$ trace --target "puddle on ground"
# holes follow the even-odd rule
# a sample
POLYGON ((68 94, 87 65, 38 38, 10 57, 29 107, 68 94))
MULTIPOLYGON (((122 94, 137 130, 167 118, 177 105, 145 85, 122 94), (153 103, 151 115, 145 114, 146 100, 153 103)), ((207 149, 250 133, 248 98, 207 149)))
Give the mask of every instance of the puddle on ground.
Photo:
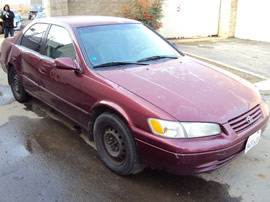
POLYGON ((78 201, 87 199, 90 201, 109 201, 115 198, 119 201, 201 201, 240 201, 242 198, 235 198, 230 196, 228 190, 230 186, 212 181, 207 181, 196 176, 175 176, 159 171, 149 169, 145 169, 142 173, 126 177, 121 177, 114 174, 104 166, 94 149, 83 142, 85 138, 79 133, 80 129, 72 123, 69 127, 65 124, 49 116, 50 110, 44 110, 43 105, 38 105, 36 101, 25 104, 25 110, 30 110, 37 114, 40 118, 31 118, 24 116, 15 116, 9 117, 9 122, 0 127, 0 160, 1 164, 0 171, 1 180, 5 181, 5 186, 0 183, 0 191, 5 194, 0 196, 13 202, 16 198, 23 198, 28 201, 37 201, 41 200, 48 201, 65 200, 78 201), (15 180, 21 182, 17 184, 11 183, 15 180))
POLYGON ((146 169, 143 173, 136 175, 130 177, 129 179, 137 183, 145 184, 145 188, 148 187, 149 196, 150 195, 154 196, 152 201, 232 201, 240 201, 243 199, 240 197, 231 197, 229 193, 229 185, 220 183, 213 181, 207 181, 199 177, 195 176, 176 176, 159 171, 156 170, 146 169), (159 196, 155 196, 155 192, 159 192, 162 196, 162 198, 159 196), (174 193, 174 196, 171 194, 174 193))
POLYGON ((6 105, 11 103, 16 100, 14 98, 14 96, 13 98, 12 92, 10 88, 11 87, 5 86, 0 86, 0 106, 2 105, 6 105))
POLYGON ((212 181, 208 181, 196 176, 177 176, 154 170, 147 168, 142 173, 125 177, 121 177, 114 174, 105 167, 98 157, 96 151, 84 143, 80 136, 74 131, 68 128, 60 122, 50 118, 39 118, 31 119, 27 117, 18 116, 12 117, 6 125, 0 127, 0 157, 1 161, 0 174, 5 182, 9 184, 6 188, 0 184, 0 189, 3 190, 4 195, 10 194, 8 199, 14 199, 11 190, 16 190, 24 197, 26 192, 28 195, 28 201, 36 201, 35 194, 42 190, 44 201, 67 200, 82 200, 87 198, 91 201, 109 201, 113 198, 120 199, 116 201, 168 201, 172 202, 177 201, 240 201, 242 198, 235 198, 230 196, 228 190, 230 186, 212 181), (10 180, 20 181, 19 189, 15 183, 10 183, 10 180), (10 174, 5 174, 9 170, 13 172, 10 174), (70 197, 70 190, 74 194, 70 197))

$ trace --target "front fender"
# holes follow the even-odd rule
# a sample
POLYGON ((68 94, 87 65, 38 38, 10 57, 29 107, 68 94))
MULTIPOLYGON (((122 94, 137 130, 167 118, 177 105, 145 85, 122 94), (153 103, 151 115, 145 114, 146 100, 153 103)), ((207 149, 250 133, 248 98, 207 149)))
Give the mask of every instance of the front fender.
POLYGON ((134 125, 132 120, 131 118, 121 106, 113 102, 105 100, 100 100, 98 101, 92 106, 91 111, 98 107, 105 107, 110 109, 120 115, 121 115, 122 119, 123 117, 124 119, 128 124, 128 125, 132 126, 134 125))

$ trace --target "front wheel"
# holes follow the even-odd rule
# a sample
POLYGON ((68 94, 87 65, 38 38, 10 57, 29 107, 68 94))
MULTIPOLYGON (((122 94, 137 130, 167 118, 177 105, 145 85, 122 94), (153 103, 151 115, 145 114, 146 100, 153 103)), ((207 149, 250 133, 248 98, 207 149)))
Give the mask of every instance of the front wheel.
POLYGON ((96 145, 97 151, 101 159, 108 168, 114 172, 119 175, 125 175, 134 174, 140 172, 143 168, 143 167, 139 160, 136 149, 134 140, 132 135, 129 129, 125 123, 121 118, 114 114, 107 112, 100 115, 95 122, 94 127, 94 138, 96 145))
POLYGON ((11 69, 9 71, 9 79, 12 92, 15 99, 19 102, 24 102, 26 101, 28 97, 27 93, 26 93, 21 81, 16 71, 12 66, 11 69))

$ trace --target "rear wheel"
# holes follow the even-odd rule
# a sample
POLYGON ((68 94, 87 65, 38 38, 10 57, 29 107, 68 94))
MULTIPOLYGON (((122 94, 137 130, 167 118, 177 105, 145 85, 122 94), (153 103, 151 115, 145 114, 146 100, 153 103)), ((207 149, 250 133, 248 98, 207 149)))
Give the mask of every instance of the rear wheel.
POLYGON ((122 119, 116 115, 108 112, 105 112, 99 116, 95 122, 94 127, 94 138, 99 156, 107 167, 114 172, 120 175, 127 175, 136 173, 140 172, 143 168, 139 160, 136 149, 134 140, 129 129, 122 119))
POLYGON ((24 102, 26 101, 28 97, 27 93, 26 93, 21 81, 16 71, 12 66, 11 69, 9 71, 9 79, 12 92, 15 99, 19 102, 24 102))

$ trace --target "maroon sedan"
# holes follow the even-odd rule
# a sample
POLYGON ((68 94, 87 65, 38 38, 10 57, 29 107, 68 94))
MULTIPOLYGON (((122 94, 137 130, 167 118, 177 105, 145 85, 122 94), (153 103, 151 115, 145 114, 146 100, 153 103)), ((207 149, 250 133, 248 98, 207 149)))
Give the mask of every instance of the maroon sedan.
POLYGON ((146 166, 167 171, 178 174, 191 174, 209 171, 221 167, 242 153, 246 152, 259 142, 260 137, 267 124, 269 117, 269 108, 252 84, 234 75, 201 62, 195 61, 185 56, 157 33, 139 22, 121 18, 94 16, 77 16, 45 19, 32 22, 21 32, 13 38, 6 39, 2 45, 1 65, 8 76, 8 80, 15 98, 18 102, 24 102, 30 95, 39 99, 68 117, 88 131, 89 138, 95 142, 99 156, 107 167, 119 175, 126 175, 140 171, 146 166))

